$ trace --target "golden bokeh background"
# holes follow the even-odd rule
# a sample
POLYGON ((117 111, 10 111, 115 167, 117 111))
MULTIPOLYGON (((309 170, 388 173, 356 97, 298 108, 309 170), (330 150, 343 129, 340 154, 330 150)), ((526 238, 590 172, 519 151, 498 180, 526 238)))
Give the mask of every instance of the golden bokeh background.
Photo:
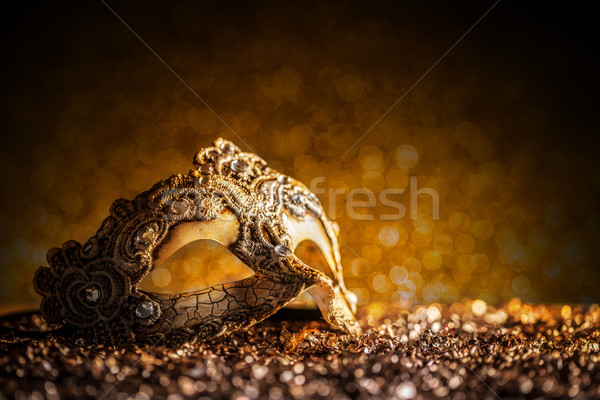
MULTIPOLYGON (((478 2, 430 5, 344 5, 326 2, 289 4, 269 3, 213 6, 194 2, 167 4, 152 2, 109 3, 142 39, 234 130, 234 134, 101 3, 46 6, 16 11, 4 39, 8 54, 2 103, 3 138, 0 159, 3 192, 0 202, 0 303, 37 303, 31 282, 36 267, 45 264, 45 251, 70 239, 83 242, 96 231, 114 199, 130 198, 171 174, 190 170, 195 151, 218 137, 229 138, 245 150, 254 150, 274 168, 309 183, 322 176, 320 199, 340 226, 346 283, 362 304, 373 301, 452 302, 467 297, 498 305, 515 297, 534 302, 597 302, 600 279, 598 264, 600 166, 588 136, 596 128, 588 124, 589 98, 564 97, 578 94, 592 66, 582 64, 576 47, 539 21, 531 27, 534 11, 500 3, 345 156, 350 148, 491 5, 478 2), (357 210, 366 220, 350 218, 344 195, 332 196, 332 189, 345 193, 364 187, 376 195, 376 206, 357 210), (419 188, 434 188, 439 195, 440 219, 433 218, 431 197, 420 196, 417 220, 410 219, 409 177, 417 177, 419 188), (389 196, 406 206, 406 216, 395 221, 380 218, 397 211, 379 201, 379 193, 390 188, 406 188, 406 194, 389 196)), ((153 286, 208 284, 242 268, 214 246, 205 244, 150 277, 153 286)))

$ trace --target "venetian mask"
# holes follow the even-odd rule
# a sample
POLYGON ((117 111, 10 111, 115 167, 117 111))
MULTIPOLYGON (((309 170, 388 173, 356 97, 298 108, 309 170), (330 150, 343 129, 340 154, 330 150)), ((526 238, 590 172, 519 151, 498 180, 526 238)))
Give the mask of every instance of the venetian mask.
POLYGON ((116 343, 144 338, 165 337, 169 339, 202 340, 247 327, 266 318, 307 290, 314 299, 326 322, 355 336, 361 332, 354 316, 355 301, 344 285, 338 242, 338 225, 328 219, 316 196, 298 181, 269 168, 264 160, 252 153, 243 152, 231 142, 218 138, 213 146, 200 150, 195 157, 197 168, 184 175, 175 175, 158 183, 132 200, 118 199, 111 206, 110 213, 94 236, 82 245, 74 241, 66 242, 62 247, 49 250, 47 256, 49 267, 39 267, 34 278, 35 290, 43 296, 41 307, 43 317, 51 324, 59 324, 72 328, 74 335, 87 341, 116 343), (138 287, 145 276, 186 244, 203 239, 213 240, 224 246, 254 271, 254 276, 193 292, 169 294, 144 291, 138 287), (314 242, 321 250, 332 273, 327 274, 302 262, 294 253, 296 246, 305 239, 314 242))

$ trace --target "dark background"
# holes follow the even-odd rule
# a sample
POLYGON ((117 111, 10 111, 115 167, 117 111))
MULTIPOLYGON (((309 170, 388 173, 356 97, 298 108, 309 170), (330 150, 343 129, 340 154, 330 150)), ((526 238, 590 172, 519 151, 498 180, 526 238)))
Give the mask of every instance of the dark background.
MULTIPOLYGON (((506 223, 488 216, 480 204, 497 204, 502 209, 517 205, 526 221, 511 227, 525 250, 536 247, 535 231, 545 231, 557 254, 533 251, 536 260, 520 265, 500 259, 496 245, 476 242, 474 253, 485 254, 490 264, 466 279, 453 273, 458 255, 446 253, 442 269, 407 270, 418 275, 414 292, 399 285, 397 289, 415 301, 453 301, 463 296, 499 303, 515 296, 532 301, 599 302, 598 238, 600 169, 597 162, 598 50, 597 15, 588 3, 501 1, 389 115, 389 131, 369 134, 343 160, 338 157, 494 3, 481 1, 364 3, 278 2, 210 4, 144 1, 112 2, 107 3, 256 151, 274 166, 308 181, 318 174, 333 177, 360 167, 361 148, 380 149, 385 165, 392 169, 394 149, 407 142, 420 151, 422 163, 410 173, 431 177, 430 187, 444 158, 460 163, 456 179, 483 164, 449 133, 464 120, 477 124, 495 151, 486 161, 502 167, 501 177, 476 200, 461 200, 455 181, 447 179, 443 189, 441 219, 436 228, 458 236, 449 219, 458 211, 474 220, 489 218, 498 233, 506 223), (344 72, 360 76, 375 111, 364 114, 327 85, 344 72), (295 74, 261 84, 284 66, 294 68, 302 80, 299 89, 285 89, 295 74), (414 128, 439 129, 437 136, 449 135, 447 153, 414 128), (452 87, 468 88, 469 104, 452 103, 452 87), (299 124, 310 124, 313 133, 305 140, 290 133, 299 124), (303 168, 293 150, 312 155, 316 168, 303 168), (339 141, 324 133, 335 123, 348 127, 339 141), (433 296, 423 291, 430 281, 453 289, 433 296), (549 256, 561 263, 560 273, 544 273, 544 263, 549 256), (515 278, 525 276, 532 290, 519 291, 515 278), (548 228, 549 211, 559 209, 560 221, 548 228), (338 106, 338 111, 316 119, 319 110, 338 106), (328 66, 340 72, 329 77, 323 72, 328 66)), ((35 268, 44 262, 44 251, 71 238, 83 241, 96 230, 112 199, 131 196, 166 175, 190 167, 193 151, 220 135, 236 139, 134 35, 99 1, 81 2, 31 2, 14 4, 3 12, 2 34, 1 155, 2 194, 0 202, 0 300, 5 303, 37 301, 29 285, 35 268), (75 202, 68 193, 81 194, 75 202), (134 150, 138 144, 149 151, 134 150)), ((350 287, 357 288, 364 300, 395 300, 396 287, 377 291, 377 280, 406 256, 421 259, 431 245, 413 245, 412 222, 402 223, 409 235, 405 254, 376 244, 384 254, 370 259, 370 249, 357 250, 370 266, 371 272, 357 272, 352 266, 354 253, 342 247, 350 287)), ((352 249, 377 238, 367 225, 339 216, 342 232, 352 249)), ((364 185, 357 173, 346 177, 349 188, 364 185)))

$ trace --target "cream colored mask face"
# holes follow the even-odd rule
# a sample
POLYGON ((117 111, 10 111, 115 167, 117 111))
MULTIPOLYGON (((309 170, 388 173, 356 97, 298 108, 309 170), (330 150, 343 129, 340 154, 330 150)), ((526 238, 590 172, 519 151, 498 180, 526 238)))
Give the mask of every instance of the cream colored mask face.
POLYGON ((170 340, 202 340, 247 327, 266 318, 307 290, 317 303, 325 319, 333 326, 357 336, 361 331, 354 316, 355 298, 344 286, 337 234, 337 225, 329 220, 315 195, 298 181, 271 169, 256 154, 243 152, 229 141, 217 139, 213 146, 199 151, 194 158, 198 168, 185 175, 175 175, 158 183, 131 201, 122 199, 116 200, 98 232, 83 245, 72 240, 47 252, 48 267, 39 267, 34 278, 34 287, 43 297, 41 308, 43 316, 49 323, 64 325, 73 329, 74 335, 87 341, 117 343, 163 336, 170 340), (186 244, 203 239, 211 239, 223 245, 256 273, 251 277, 193 292, 174 294, 153 293, 137 288, 149 272, 186 244), (303 263, 294 253, 296 246, 304 240, 310 240, 320 248, 331 270, 331 277, 303 263))

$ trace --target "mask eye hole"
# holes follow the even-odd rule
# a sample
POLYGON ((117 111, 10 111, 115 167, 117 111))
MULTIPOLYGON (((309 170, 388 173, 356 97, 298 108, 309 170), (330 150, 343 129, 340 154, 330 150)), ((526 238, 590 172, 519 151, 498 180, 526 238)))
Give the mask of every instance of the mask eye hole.
MULTIPOLYGON (((335 282, 333 274, 330 267, 319 246, 311 240, 307 239, 298 244, 295 250, 295 255, 307 265, 324 273, 335 282)), ((308 292, 306 290, 284 308, 301 309, 312 309, 317 310, 318 308, 317 304, 308 292)))
POLYGON ((200 239, 187 244, 179 249, 159 265, 155 266, 153 270, 140 282, 138 288, 144 291, 156 293, 168 293, 173 294, 197 291, 220 284, 244 279, 254 275, 254 272, 225 247, 212 239, 200 239))
POLYGON ((330 267, 321 250, 317 244, 312 241, 307 239, 303 241, 298 244, 295 250, 295 255, 302 261, 309 266, 320 271, 324 273, 333 280, 337 280, 334 277, 330 267))

